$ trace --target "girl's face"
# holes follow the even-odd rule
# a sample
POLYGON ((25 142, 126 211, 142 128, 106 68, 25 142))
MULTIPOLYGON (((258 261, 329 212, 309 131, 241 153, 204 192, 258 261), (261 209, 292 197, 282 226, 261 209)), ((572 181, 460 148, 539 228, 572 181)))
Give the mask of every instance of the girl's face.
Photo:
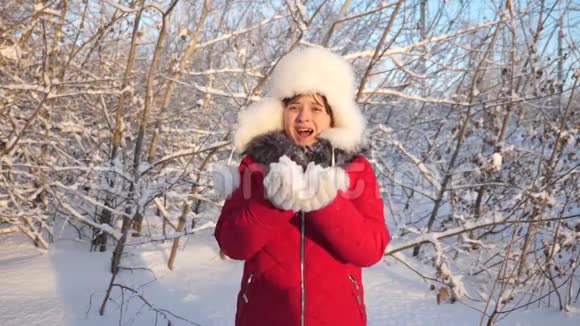
POLYGON ((284 130, 287 136, 296 144, 302 146, 309 146, 315 143, 320 133, 326 129, 331 127, 332 123, 332 118, 330 110, 325 99, 320 95, 317 94, 313 95, 299 95, 285 102, 284 117, 283 115, 284 125, 284 130))

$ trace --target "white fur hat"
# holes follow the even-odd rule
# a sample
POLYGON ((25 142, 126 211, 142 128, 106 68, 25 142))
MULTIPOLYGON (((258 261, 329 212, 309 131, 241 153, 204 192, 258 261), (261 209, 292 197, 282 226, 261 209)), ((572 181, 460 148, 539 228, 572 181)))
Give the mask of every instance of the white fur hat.
POLYGON ((333 112, 334 127, 327 129, 321 133, 320 137, 329 140, 334 147, 350 152, 357 151, 364 143, 363 137, 366 121, 355 102, 355 95, 354 74, 351 65, 342 57, 326 49, 320 48, 308 48, 291 52, 283 57, 275 68, 270 80, 270 97, 265 98, 258 102, 251 105, 245 110, 239 113, 237 129, 234 134, 234 144, 238 152, 243 152, 254 137, 270 132, 283 130, 283 100, 301 94, 311 94, 318 93, 325 96, 333 112))

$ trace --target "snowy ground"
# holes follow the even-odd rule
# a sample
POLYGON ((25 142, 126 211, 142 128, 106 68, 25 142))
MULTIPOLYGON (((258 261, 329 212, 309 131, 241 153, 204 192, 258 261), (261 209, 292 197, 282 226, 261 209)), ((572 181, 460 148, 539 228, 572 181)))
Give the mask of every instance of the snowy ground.
MULTIPOLYGON (((92 326, 101 325, 157 325, 168 325, 163 317, 154 313, 139 299, 127 291, 122 295, 118 289, 113 292, 114 302, 109 302, 105 316, 99 316, 98 311, 110 277, 108 270, 110 253, 88 253, 88 244, 71 240, 61 240, 54 244, 48 252, 36 249, 20 235, 0 236, 0 326, 39 325, 45 326, 58 325, 92 326)), ((234 301, 241 271, 241 263, 234 261, 224 261, 219 258, 210 230, 184 240, 176 262, 176 268, 172 273, 165 267, 170 247, 169 243, 142 246, 132 249, 124 261, 134 267, 149 267, 151 271, 143 270, 123 271, 119 283, 132 286, 139 291, 155 308, 166 309, 178 316, 204 326, 233 325, 234 301)), ((364 271, 369 326, 406 325, 479 325, 482 314, 462 304, 437 305, 433 294, 420 279, 402 265, 389 260, 364 271)), ((545 307, 541 310, 518 311, 502 321, 498 325, 580 325, 580 311, 563 313, 545 307)), ((174 318, 173 325, 190 325, 174 318)))

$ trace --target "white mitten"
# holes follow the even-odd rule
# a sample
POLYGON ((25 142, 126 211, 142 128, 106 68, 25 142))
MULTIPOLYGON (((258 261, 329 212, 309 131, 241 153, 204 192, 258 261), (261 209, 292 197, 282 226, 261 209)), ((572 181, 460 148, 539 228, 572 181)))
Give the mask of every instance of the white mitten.
POLYGON ((218 194, 220 199, 224 199, 228 197, 239 187, 240 183, 240 177, 238 167, 234 166, 226 165, 218 165, 211 173, 213 184, 215 190, 218 194))
POLYGON ((291 210, 296 211, 300 210, 301 204, 300 194, 305 186, 304 173, 302 167, 297 164, 286 156, 282 156, 277 163, 270 164, 268 175, 264 179, 265 194, 274 206, 284 210, 291 210))
POLYGON ((346 191, 349 187, 349 176, 342 168, 336 167, 331 167, 325 168, 312 162, 308 164, 305 174, 305 178, 307 183, 308 194, 301 197, 305 198, 302 203, 301 210, 308 212, 320 209, 326 206, 333 201, 337 194, 338 190, 346 191))

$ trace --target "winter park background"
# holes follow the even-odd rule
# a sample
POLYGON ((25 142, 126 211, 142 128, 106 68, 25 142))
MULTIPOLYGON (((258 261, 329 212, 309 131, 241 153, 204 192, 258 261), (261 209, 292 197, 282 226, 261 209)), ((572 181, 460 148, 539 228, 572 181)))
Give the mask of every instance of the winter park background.
POLYGON ((242 263, 221 257, 212 233, 222 202, 213 189, 211 174, 219 165, 239 163, 228 140, 238 111, 267 93, 267 78, 280 57, 295 48, 318 45, 331 48, 352 62, 357 74, 357 100, 369 121, 370 158, 379 180, 392 241, 382 262, 364 272, 369 325, 580 325, 580 236, 579 153, 580 2, 576 0, 454 0, 362 1, 112 0, 0 0, 0 325, 232 325, 242 263))

